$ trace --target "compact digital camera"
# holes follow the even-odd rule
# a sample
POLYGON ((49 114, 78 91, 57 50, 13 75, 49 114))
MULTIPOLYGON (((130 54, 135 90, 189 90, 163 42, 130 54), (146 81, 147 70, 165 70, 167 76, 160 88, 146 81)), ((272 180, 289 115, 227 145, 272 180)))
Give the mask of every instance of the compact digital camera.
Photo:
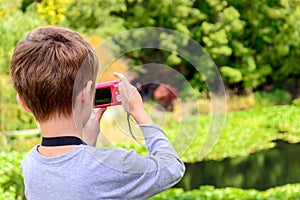
POLYGON ((101 83, 96 85, 96 91, 94 101, 94 108, 99 108, 111 106, 118 105, 122 104, 121 97, 118 88, 118 83, 121 81, 113 81, 111 82, 107 82, 101 83))

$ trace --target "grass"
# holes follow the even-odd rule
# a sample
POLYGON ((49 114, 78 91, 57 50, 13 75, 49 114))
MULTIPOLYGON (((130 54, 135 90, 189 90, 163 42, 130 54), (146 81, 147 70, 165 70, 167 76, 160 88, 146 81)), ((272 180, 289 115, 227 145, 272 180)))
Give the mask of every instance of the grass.
MULTIPOLYGON (((246 156, 250 154, 265 149, 273 148, 276 145, 275 140, 284 140, 292 143, 296 143, 300 142, 300 128, 299 124, 300 120, 300 107, 289 105, 285 105, 283 106, 276 106, 252 109, 243 111, 228 113, 223 128, 216 145, 204 159, 207 160, 221 160, 228 157, 246 156)), ((178 121, 170 119, 164 129, 179 154, 184 162, 191 163, 196 162, 200 160, 199 156, 203 146, 211 143, 212 148, 214 141, 209 140, 204 144, 205 139, 208 134, 214 134, 208 131, 213 116, 208 115, 196 115, 184 120, 178 121)), ((119 145, 128 148, 134 148, 139 152, 143 153, 144 149, 138 144, 124 144, 120 143, 119 145)), ((217 140, 218 135, 214 135, 210 138, 217 140)))
POLYGON ((195 200, 193 199, 204 200, 247 200, 295 200, 299 199, 300 195, 300 184, 289 184, 287 185, 281 186, 269 189, 265 191, 260 191, 253 189, 242 189, 230 187, 222 188, 216 188, 213 186, 201 186, 198 190, 185 191, 181 188, 173 188, 165 191, 149 199, 152 200, 195 200))

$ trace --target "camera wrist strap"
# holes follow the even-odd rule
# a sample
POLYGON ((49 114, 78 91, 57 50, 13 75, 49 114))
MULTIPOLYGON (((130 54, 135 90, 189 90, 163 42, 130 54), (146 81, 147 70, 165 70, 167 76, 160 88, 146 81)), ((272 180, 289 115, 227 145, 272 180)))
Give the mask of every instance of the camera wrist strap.
POLYGON ((85 145, 87 144, 80 139, 80 138, 73 136, 63 136, 59 137, 42 137, 42 140, 41 145, 44 146, 57 146, 74 145, 78 145, 82 144, 85 145))

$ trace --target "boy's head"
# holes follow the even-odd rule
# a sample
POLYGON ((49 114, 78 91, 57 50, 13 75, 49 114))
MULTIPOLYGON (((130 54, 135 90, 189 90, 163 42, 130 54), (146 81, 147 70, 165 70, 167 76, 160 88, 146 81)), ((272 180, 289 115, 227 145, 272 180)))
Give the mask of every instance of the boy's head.
POLYGON ((95 83, 98 67, 98 60, 91 46, 76 32, 66 28, 51 26, 44 26, 36 29, 29 33, 27 37, 18 43, 14 51, 11 61, 11 79, 14 87, 22 100, 34 115, 37 120, 41 122, 49 119, 55 116, 72 116, 72 97, 76 96, 86 85, 89 80, 95 83), (75 79, 76 83, 74 88, 75 79))

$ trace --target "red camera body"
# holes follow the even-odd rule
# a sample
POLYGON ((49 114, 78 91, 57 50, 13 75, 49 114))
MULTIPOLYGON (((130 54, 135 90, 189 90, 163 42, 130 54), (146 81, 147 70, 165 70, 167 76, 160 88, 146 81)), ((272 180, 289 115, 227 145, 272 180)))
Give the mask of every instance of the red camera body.
POLYGON ((113 81, 111 82, 107 82, 101 83, 96 85, 96 91, 94 101, 94 108, 99 108, 111 106, 118 105, 122 104, 121 97, 118 88, 118 83, 121 81, 113 81))

